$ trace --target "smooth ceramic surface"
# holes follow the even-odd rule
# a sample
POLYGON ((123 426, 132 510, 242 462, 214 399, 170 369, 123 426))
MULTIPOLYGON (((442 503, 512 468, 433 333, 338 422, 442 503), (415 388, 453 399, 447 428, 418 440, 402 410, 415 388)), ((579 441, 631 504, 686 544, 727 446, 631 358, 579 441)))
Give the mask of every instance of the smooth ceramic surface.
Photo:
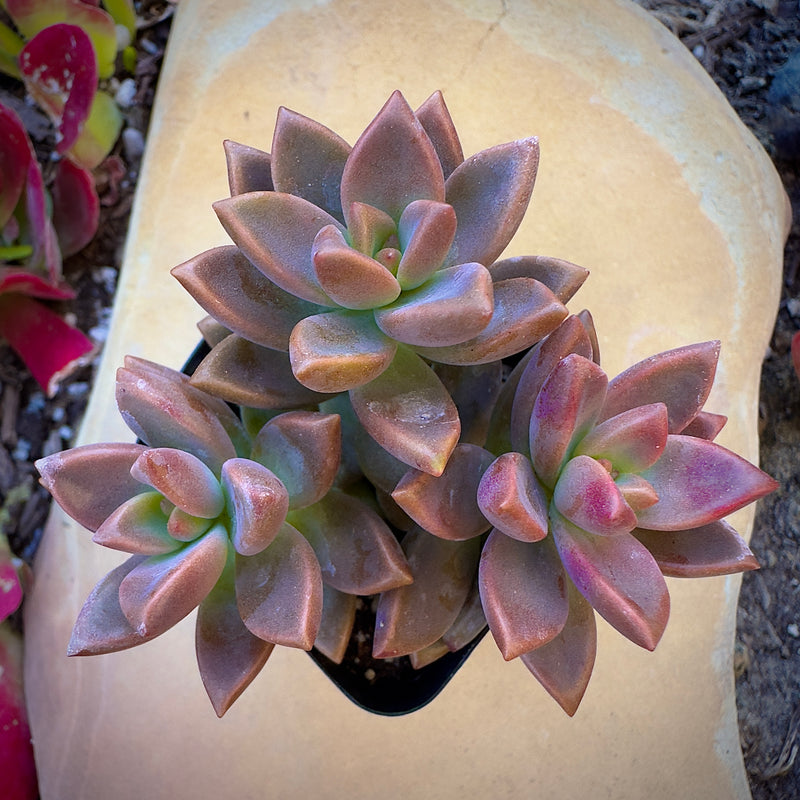
MULTIPOLYGON (((688 51, 654 20, 621 0, 442 2, 368 0, 181 0, 162 76, 133 216, 113 325, 80 442, 133 439, 113 408, 113 373, 127 352, 179 368, 199 337, 192 326, 203 314, 169 275, 169 268, 226 238, 210 204, 228 193, 221 140, 230 138, 268 150, 277 109, 280 104, 322 121, 352 142, 396 87, 416 106, 435 89, 442 89, 467 153, 535 133, 541 140, 541 166, 529 213, 507 254, 548 254, 579 262, 593 272, 571 306, 593 310, 605 367, 610 376, 650 353, 697 341, 722 339, 722 360, 708 409, 731 418, 719 441, 756 461, 758 375, 777 307, 786 219, 786 199, 772 165, 688 51)), ((373 716, 351 705, 303 653, 279 648, 256 680, 222 720, 216 719, 194 666, 193 615, 161 638, 131 651, 85 659, 66 659, 66 646, 76 614, 94 583, 123 557, 92 544, 89 535, 54 509, 36 565, 36 586, 27 606, 27 688, 43 800, 270 798, 550 798, 748 798, 733 696, 732 655, 739 577, 669 582, 672 618, 655 654, 638 649, 601 621, 595 672, 577 716, 569 720, 519 661, 507 665, 489 636, 430 707, 398 719, 373 716)), ((752 508, 731 520, 745 534, 752 522, 752 508)))

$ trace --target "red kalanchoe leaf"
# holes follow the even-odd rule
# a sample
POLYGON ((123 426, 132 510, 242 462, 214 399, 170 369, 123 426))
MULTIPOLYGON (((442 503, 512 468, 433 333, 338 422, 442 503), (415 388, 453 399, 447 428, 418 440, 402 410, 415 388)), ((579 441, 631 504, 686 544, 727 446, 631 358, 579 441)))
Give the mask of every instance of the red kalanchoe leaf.
POLYGON ((791 357, 793 366, 796 374, 800 377, 800 332, 796 332, 793 336, 791 342, 791 357))
POLYGON ((60 381, 74 370, 87 362, 94 350, 94 344, 79 330, 71 326, 56 313, 34 299, 15 293, 0 294, 0 334, 21 358, 32 375, 49 396, 54 394, 60 381))
POLYGON ((652 467, 640 473, 654 488, 659 498, 659 502, 638 512, 639 527, 657 530, 678 530, 698 527, 723 517, 775 490, 779 483, 738 455, 712 442, 688 436, 670 435, 661 458, 652 467))
POLYGON ((62 278, 62 259, 55 230, 50 217, 41 170, 36 159, 32 158, 28 165, 27 183, 25 203, 28 230, 26 236, 33 248, 33 252, 26 260, 27 268, 40 271, 54 287, 60 286, 62 278))
POLYGON ((442 167, 445 180, 464 159, 463 152, 456 129, 445 103, 442 93, 437 90, 416 110, 415 115, 424 128, 432 143, 442 167))
POLYGON ((43 300, 70 300, 75 298, 75 292, 65 284, 54 284, 49 280, 24 268, 0 267, 0 294, 13 293, 43 300))
POLYGON ((82 250, 94 237, 98 227, 100 205, 92 173, 75 164, 70 159, 62 159, 57 168, 52 188, 53 210, 53 222, 63 257, 67 257, 82 250))
POLYGON ((600 615, 622 634, 635 643, 649 650, 654 650, 664 631, 669 617, 670 603, 667 587, 658 565, 650 553, 633 535, 624 533, 616 536, 591 536, 570 523, 555 510, 551 510, 551 529, 563 564, 574 584, 600 615))
POLYGON ((26 184, 29 164, 32 158, 31 147, 26 131, 19 117, 10 109, 0 103, 0 231, 5 227, 18 203, 26 184))
POLYGON ((542 685, 570 717, 574 715, 582 699, 592 673, 596 655, 597 639, 595 615, 591 605, 569 580, 569 612, 565 625, 555 638, 543 646, 522 655, 521 660, 542 685))
POLYGON ((22 601, 23 589, 18 570, 22 563, 20 559, 16 558, 11 551, 6 536, 0 532, 0 624, 18 608, 22 601))
POLYGON ((228 178, 231 196, 258 191, 274 191, 271 173, 271 158, 270 154, 250 146, 244 145, 231 140, 224 140, 223 145, 226 157, 228 178))
POLYGON ((489 535, 481 554, 479 576, 481 602, 492 634, 504 658, 509 660, 544 645, 558 635, 566 622, 569 608, 564 570, 551 538, 532 543, 513 539, 496 530, 489 535))
POLYGON ((97 63, 92 43, 86 32, 76 25, 60 23, 50 25, 37 33, 25 46, 19 55, 19 64, 27 89, 37 102, 43 107, 58 126, 56 150, 60 155, 69 150, 77 140, 90 111, 97 87, 98 80, 97 63))
POLYGON ((664 574, 671 577, 704 577, 733 574, 759 568, 757 560, 745 542, 731 526, 722 519, 694 529, 675 531, 656 531, 637 529, 632 532, 650 551, 664 574))

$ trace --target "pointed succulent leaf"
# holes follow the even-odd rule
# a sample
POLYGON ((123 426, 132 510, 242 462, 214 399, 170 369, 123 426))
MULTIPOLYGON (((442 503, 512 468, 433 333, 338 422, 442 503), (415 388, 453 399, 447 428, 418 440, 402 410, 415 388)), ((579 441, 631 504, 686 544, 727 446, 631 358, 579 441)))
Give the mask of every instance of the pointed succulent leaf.
POLYGON ((350 207, 348 217, 349 222, 347 232, 351 247, 363 254, 373 257, 384 247, 390 237, 396 234, 397 230, 396 223, 387 213, 365 203, 353 202, 350 207))
POLYGON ((455 621, 442 637, 442 641, 451 652, 456 652, 471 642, 486 629, 487 624, 481 601, 478 581, 475 580, 458 616, 455 621))
POLYGON ((222 717, 263 668, 276 645, 253 635, 243 623, 238 611, 236 600, 232 559, 229 563, 218 582, 199 606, 195 630, 196 657, 202 681, 218 717, 222 717))
POLYGON ((480 364, 502 359, 520 352, 533 345, 556 328, 568 314, 567 310, 545 286, 537 281, 525 278, 516 278, 494 284, 494 311, 490 321, 477 336, 457 344, 443 347, 417 347, 418 352, 430 360, 451 364, 465 365, 480 364))
POLYGON ((458 542, 441 539, 418 528, 406 534, 402 544, 413 575, 413 583, 381 594, 377 607, 373 654, 377 658, 386 658, 409 654, 435 643, 453 624, 466 600, 476 572, 480 549, 478 538, 458 542))
POLYGON ((217 517, 224 509, 224 497, 218 480, 211 470, 199 459, 190 453, 170 448, 151 448, 144 451, 131 468, 131 475, 136 479, 152 487, 174 505, 190 515, 210 519, 217 517))
POLYGON ((365 385, 352 389, 350 395, 353 409, 369 435, 393 456, 410 466, 436 476, 441 475, 449 457, 459 439, 460 423, 455 405, 436 375, 417 354, 406 348, 400 347, 390 367, 378 377, 365 385))
MULTIPOLYGON (((365 477, 378 489, 390 495, 399 481, 408 470, 408 465, 392 455, 374 439, 367 432, 356 417, 356 427, 352 439, 354 446, 358 466, 365 477)), ((343 442, 347 442, 348 438, 343 436, 343 442)))
POLYGON ((600 417, 602 421, 631 408, 656 402, 663 402, 667 406, 669 417, 669 433, 680 433, 702 409, 712 387, 720 349, 719 341, 710 341, 678 348, 652 356, 634 365, 613 379, 609 384, 607 399, 600 417))
POLYGON ((347 390, 373 381, 390 366, 398 345, 382 333, 376 325, 370 312, 334 311, 307 317, 296 325, 290 338, 289 353, 292 369, 298 381, 312 391, 333 393, 347 390))
POLYGON ((733 574, 760 568, 758 562, 746 543, 730 525, 722 519, 693 529, 676 531, 655 531, 638 528, 632 533, 652 554, 664 575, 671 577, 706 577, 733 574))
POLYGON ((592 354, 591 358, 596 364, 600 365, 600 355, 599 342, 593 318, 590 312, 586 308, 577 314, 577 316, 587 333, 592 349, 592 354))
POLYGON ((258 345, 284 351, 288 350, 289 337, 295 324, 302 319, 321 310, 319 306, 300 299, 282 289, 268 279, 234 246, 222 246, 207 251, 172 269, 171 273, 205 311, 230 330, 258 345))
POLYGON ((197 541, 185 545, 174 553, 150 557, 130 571, 120 582, 119 593, 120 607, 133 628, 144 636, 157 636, 170 628, 190 613, 206 597, 220 577, 228 556, 228 536, 223 526, 217 525, 197 541))
POLYGON ((525 423, 525 440, 523 448, 513 446, 511 439, 511 419, 514 397, 523 373, 537 351, 538 344, 527 351, 506 377, 501 386, 496 401, 492 410, 485 445, 487 449, 496 454, 500 454, 511 451, 524 452, 528 450, 527 436, 530 414, 525 423))
POLYGON ((231 519, 230 537, 236 552, 244 556, 254 556, 269 546, 281 530, 285 520, 289 504, 288 492, 279 479, 267 468, 253 461, 241 458, 227 460, 222 468, 221 481, 231 519))
POLYGON ((592 352, 591 344, 585 329, 578 318, 574 315, 568 317, 551 333, 533 348, 518 378, 517 387, 513 397, 510 420, 511 428, 510 434, 512 449, 525 455, 530 455, 529 442, 530 421, 536 399, 544 383, 560 360, 573 353, 591 360, 592 352))
POLYGON ((320 565, 324 582, 341 591, 356 595, 370 595, 408 584, 412 581, 411 571, 395 536, 377 513, 358 499, 333 488, 319 503, 292 514, 291 520, 307 538, 314 550, 320 565))
POLYGON ((608 419, 591 430, 578 444, 574 451, 576 455, 584 454, 594 458, 608 460, 617 472, 638 472, 651 466, 661 457, 667 440, 668 430, 668 418, 666 406, 662 403, 655 403, 631 409, 608 419))
POLYGON ((699 527, 729 514, 778 488, 776 481, 740 456, 712 442, 688 436, 669 435, 662 457, 652 466, 640 474, 655 488, 659 502, 639 512, 637 516, 641 527, 658 530, 676 530, 699 527))
POLYGON ((571 262, 552 257, 542 256, 518 256, 495 262, 489 268, 495 282, 516 277, 524 277, 536 279, 547 286, 561 302, 566 304, 575 294, 585 281, 589 274, 588 270, 571 262))
POLYGON ((302 535, 288 523, 284 523, 279 533, 268 548, 251 557, 236 556, 236 595, 240 615, 248 629, 258 637, 276 644, 310 650, 315 640, 321 619, 323 590, 320 568, 311 546, 302 535))
POLYGON ((0 188, 0 231, 6 226, 25 188, 29 164, 32 159, 32 150, 25 127, 16 113, 0 103, 0 172, 3 176, 3 182, 0 188))
POLYGON ((395 91, 355 144, 344 167, 341 185, 341 199, 346 218, 352 202, 366 203, 384 211, 398 221, 406 206, 417 199, 444 200, 444 180, 441 166, 436 151, 427 134, 400 92, 395 91))
POLYGON ((441 476, 437 477, 415 469, 409 470, 392 493, 393 499, 414 521, 428 532, 445 539, 463 540, 478 536, 489 529, 490 524, 480 511, 476 498, 479 484, 484 473, 493 460, 492 454, 480 447, 461 443, 454 449, 441 476))
POLYGON ((205 343, 212 349, 231 333, 231 330, 224 326, 208 314, 196 324, 201 334, 205 343))
POLYGON ((400 218, 397 231, 401 250, 403 254, 397 270, 397 278, 404 290, 414 289, 428 279, 442 264, 451 246, 456 230, 457 222, 454 210, 450 205, 430 200, 417 200, 408 205, 404 210, 400 218))
POLYGON ((73 629, 67 650, 67 656, 98 655, 127 649, 150 640, 157 634, 142 634, 134 628, 123 613, 120 606, 119 591, 122 580, 133 570, 147 561, 147 557, 142 555, 134 555, 103 577, 93 589, 80 611, 73 629))
POLYGON ((357 596, 341 592, 324 582, 323 587, 323 606, 320 626, 314 644, 314 648, 338 665, 343 661, 353 628, 355 620, 357 596))
POLYGON ((395 302, 374 311, 375 320, 383 332, 392 338, 413 346, 434 347, 445 347, 474 339, 488 326, 494 310, 493 285, 488 271, 481 264, 471 263, 440 270, 420 287, 403 293, 395 302))
POLYGON ((36 33, 23 48, 18 57, 20 68, 26 87, 33 98, 46 111, 58 128, 56 151, 61 154, 70 149, 77 139, 88 116, 97 87, 98 75, 95 55, 90 38, 84 30, 76 25, 60 23, 51 25, 36 33))
POLYGON ((201 390, 235 404, 251 408, 268 409, 286 409, 316 404, 326 396, 303 386, 294 376, 287 353, 257 345, 233 333, 216 345, 198 366, 191 378, 192 385, 201 390))
POLYGON ((226 139, 223 143, 226 159, 229 188, 232 196, 257 191, 274 191, 271 173, 271 158, 270 154, 250 146, 226 139))
POLYGON ((441 639, 428 646, 419 650, 409 654, 409 660, 413 669, 418 670, 423 668, 436 661, 448 653, 449 649, 442 639, 441 639))
POLYGON ((344 308, 365 310, 385 305, 396 299, 401 291, 400 284, 388 269, 369 255, 362 253, 350 246, 337 226, 331 225, 321 229, 313 243, 312 254, 316 276, 324 292, 335 302, 344 308))
POLYGON ((479 582, 482 605, 492 634, 504 658, 510 660, 551 641, 564 628, 569 608, 564 570, 551 538, 536 542, 524 542, 508 537, 496 530, 489 535, 480 558, 479 582))
POLYGON ((611 536, 631 532, 637 523, 636 515, 625 499, 611 475, 602 463, 588 456, 578 455, 568 461, 561 472, 553 492, 553 502, 560 513, 576 526, 589 533, 601 536, 611 536))
POLYGON ((583 697, 594 666, 597 644, 596 624, 594 610, 569 580, 569 612, 565 625, 557 636, 545 645, 522 655, 521 660, 541 684, 569 716, 574 715, 583 697))
POLYGON ((529 459, 520 453, 510 452, 502 455, 491 464, 483 475, 478 488, 477 499, 480 509, 489 522, 508 537, 526 542, 535 542, 544 538, 548 531, 548 500, 543 488, 536 478, 529 459))
POLYGON ((300 411, 293 411, 278 415, 264 425, 254 439, 251 458, 271 470, 280 480, 287 489, 291 509, 301 508, 318 502, 331 488, 339 466, 341 451, 341 421, 339 415, 300 411))
POLYGON ((445 103, 442 93, 437 90, 416 110, 415 115, 427 133, 435 149, 443 170, 445 180, 464 159, 463 152, 456 129, 445 103))
POLYGON ((174 539, 167 532, 167 517, 161 506, 162 496, 157 492, 144 492, 129 499, 113 512, 96 531, 92 539, 95 543, 114 549, 134 554, 157 555, 175 552, 182 544, 174 539))
POLYGON ((193 516, 187 513, 178 507, 174 507, 169 513, 167 520, 167 531, 172 538, 180 542, 188 542, 193 541, 210 529, 213 523, 213 519, 193 516))
POLYGON ((152 447, 171 447, 193 453, 217 474, 223 462, 237 454, 229 431, 244 434, 240 424, 231 410, 223 403, 189 384, 188 379, 179 372, 128 355, 123 367, 117 370, 116 393, 117 405, 126 424, 139 438, 152 447))
POLYGON ((560 471, 575 441, 580 441, 595 421, 605 399, 607 378, 599 366, 579 355, 573 354, 561 360, 551 372, 537 396, 530 420, 529 444, 534 470, 541 481, 550 489, 554 486, 560 471))
POLYGON ((668 621, 670 605, 667 587, 657 563, 644 546, 631 533, 614 536, 591 536, 570 523, 555 510, 551 510, 551 526, 560 557, 570 577, 578 589, 600 615, 621 633, 636 644, 649 650, 655 649, 668 621))
POLYGON ((618 488, 628 505, 636 512, 640 511, 653 505, 658 502, 658 496, 652 485, 638 474, 630 473, 624 473, 615 478, 615 482, 618 488))
POLYGON ((108 155, 117 139, 121 130, 123 122, 122 113, 112 97, 106 91, 100 90, 95 93, 88 116, 78 138, 66 154, 79 165, 88 170, 96 169, 108 155))
POLYGON ((35 465, 41 476, 40 480, 63 510, 81 525, 93 532, 97 530, 110 514, 127 500, 140 493, 147 491, 147 487, 131 476, 130 471, 133 464, 146 448, 142 445, 126 443, 105 443, 84 445, 51 455, 36 461, 35 465))
POLYGON ((312 246, 317 233, 327 225, 338 223, 331 215, 300 197, 276 192, 250 192, 219 201, 214 204, 214 209, 226 231, 248 259, 273 282, 291 294, 304 300, 324 306, 335 305, 320 287, 313 268, 312 246))
POLYGON ((700 411, 697 415, 680 433, 687 436, 692 436, 706 440, 713 441, 727 422, 726 416, 705 411, 700 411))
POLYGON ((69 256, 80 251, 93 239, 98 227, 100 205, 93 174, 67 159, 62 159, 57 166, 54 181, 51 189, 53 205, 53 222, 63 257, 69 256))
POLYGON ((448 177, 446 184, 446 202, 453 206, 458 222, 456 236, 445 263, 452 264, 476 261, 487 266, 493 263, 507 246, 520 224, 529 203, 537 171, 539 156, 538 138, 531 137, 486 149, 467 159, 448 177))
POLYGON ((271 173, 275 191, 288 193, 302 197, 338 219, 343 219, 340 197, 340 189, 344 166, 351 149, 343 139, 320 123, 282 107, 279 110, 273 138, 271 157, 271 173))

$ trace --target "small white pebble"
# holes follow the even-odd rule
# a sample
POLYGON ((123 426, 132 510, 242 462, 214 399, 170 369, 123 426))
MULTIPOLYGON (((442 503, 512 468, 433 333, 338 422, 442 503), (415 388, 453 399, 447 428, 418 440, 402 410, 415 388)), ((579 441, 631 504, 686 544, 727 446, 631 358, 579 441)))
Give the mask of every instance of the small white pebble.
POLYGON ((71 441, 73 434, 73 430, 71 426, 67 425, 63 425, 58 429, 60 437, 65 441, 71 441))
POLYGON ((64 420, 65 416, 65 409, 60 406, 56 406, 52 411, 51 418, 53 422, 58 423, 64 420))
POLYGON ((137 89, 135 80, 132 78, 127 78, 121 82, 115 94, 114 98, 117 105, 124 109, 130 108, 132 106, 137 89))
POLYGON ((67 395, 73 398, 78 398, 88 394, 89 384, 85 382, 77 382, 69 384, 66 388, 67 395))
POLYGON ((364 677, 366 680, 371 682, 375 679, 376 675, 375 671, 371 668, 367 668, 364 673, 364 677))
POLYGON ((140 45, 148 54, 152 55, 156 55, 159 51, 159 47, 155 43, 148 39, 144 38, 140 40, 140 45))
POLYGON ((129 30, 123 25, 116 25, 115 29, 117 45, 117 49, 120 51, 131 44, 131 35, 129 30))
POLYGON ((792 623, 787 626, 787 633, 794 638, 800 638, 800 628, 797 623, 792 623))
POLYGON ((31 448, 30 443, 25 440, 19 440, 15 448, 12 453, 12 458, 17 461, 27 461, 29 457, 31 448))
POLYGON ((122 133, 122 140, 125 157, 127 162, 139 161, 144 151, 144 137, 141 131, 128 126, 122 133))
POLYGON ((800 317, 800 298, 789 298, 787 301, 787 308, 792 317, 800 317))
POLYGON ((703 44, 698 44, 693 48, 692 52, 694 56, 698 59, 700 59, 704 56, 705 52, 705 48, 703 44))

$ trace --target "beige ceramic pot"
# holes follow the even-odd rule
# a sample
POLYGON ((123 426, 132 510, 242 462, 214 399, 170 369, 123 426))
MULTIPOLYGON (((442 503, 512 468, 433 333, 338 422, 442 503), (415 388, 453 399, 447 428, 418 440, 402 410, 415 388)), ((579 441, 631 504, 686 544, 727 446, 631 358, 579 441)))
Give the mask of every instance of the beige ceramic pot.
MULTIPOLYGON (((646 355, 687 343, 717 338, 723 340, 718 382, 707 408, 731 418, 719 441, 755 461, 758 375, 776 311, 787 217, 785 196, 770 161, 690 54, 658 23, 624 0, 529 0, 424 2, 420 0, 181 0, 162 78, 137 195, 114 322, 80 442, 133 439, 115 413, 113 373, 127 352, 179 367, 199 338, 192 325, 203 314, 167 273, 170 267, 211 246, 227 242, 210 204, 228 193, 221 140, 228 137, 268 150, 279 104, 318 119, 352 142, 396 87, 417 107, 435 89, 442 89, 467 153, 534 134, 541 138, 541 166, 530 210, 507 254, 542 253, 589 266, 592 274, 572 304, 594 312, 606 371, 612 375, 646 355)), ((748 797, 737 730, 731 661, 739 577, 669 582, 673 615, 656 652, 640 650, 600 621, 598 663, 577 716, 568 719, 519 662, 505 663, 490 637, 485 638, 442 694, 423 710, 398 718, 374 716, 348 702, 304 653, 279 648, 251 687, 221 721, 215 717, 194 665, 193 616, 159 639, 131 651, 85 659, 65 658, 72 622, 93 584, 123 558, 92 544, 87 534, 54 509, 36 565, 36 586, 27 604, 27 690, 43 800, 135 800, 235 798, 499 798, 508 797, 719 798, 748 797)), ((731 521, 748 534, 752 508, 731 521)))

